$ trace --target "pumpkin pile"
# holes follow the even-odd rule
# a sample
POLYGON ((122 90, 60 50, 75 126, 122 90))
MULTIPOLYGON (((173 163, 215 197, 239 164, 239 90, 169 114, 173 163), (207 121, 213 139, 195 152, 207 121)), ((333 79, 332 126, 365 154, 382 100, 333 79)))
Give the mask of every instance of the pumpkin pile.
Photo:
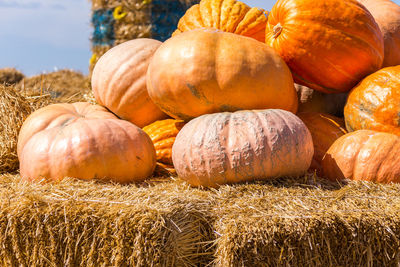
POLYGON ((400 182, 400 165, 395 162, 400 149, 400 56, 400 8, 389 0, 278 0, 270 12, 249 6, 237 0, 202 0, 199 4, 192 6, 180 20, 173 35, 165 43, 145 38, 128 41, 111 49, 100 58, 93 71, 91 82, 93 93, 99 106, 82 103, 52 105, 37 111, 28 118, 21 130, 18 147, 22 178, 28 180, 59 180, 66 176, 88 179, 94 178, 123 182, 140 181, 152 175, 156 163, 175 170, 178 176, 194 186, 216 187, 220 185, 286 176, 300 176, 309 171, 332 180, 350 179, 383 182, 400 182))

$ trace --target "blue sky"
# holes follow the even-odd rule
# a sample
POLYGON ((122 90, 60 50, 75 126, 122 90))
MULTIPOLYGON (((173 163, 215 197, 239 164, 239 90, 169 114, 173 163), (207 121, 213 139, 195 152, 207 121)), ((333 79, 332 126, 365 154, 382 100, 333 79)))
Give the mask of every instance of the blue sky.
MULTIPOLYGON (((28 76, 63 68, 68 68, 77 70, 87 74, 88 70, 88 63, 91 56, 89 39, 92 31, 90 23, 90 0, 0 0, 0 68, 7 67, 14 67, 18 69, 28 76)), ((255 6, 270 10, 276 0, 241 0, 251 6, 255 6)), ((396 3, 400 3, 400 0, 395 0, 396 3)))

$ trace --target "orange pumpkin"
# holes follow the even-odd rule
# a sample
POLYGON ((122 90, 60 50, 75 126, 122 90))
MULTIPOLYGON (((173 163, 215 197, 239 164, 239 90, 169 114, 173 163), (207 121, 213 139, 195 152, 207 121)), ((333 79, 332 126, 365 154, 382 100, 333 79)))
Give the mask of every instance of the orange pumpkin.
POLYGON ((298 103, 291 72, 285 63, 274 50, 262 43, 250 38, 230 33, 211 30, 193 30, 178 35, 163 43, 154 55, 149 66, 147 76, 147 86, 150 97, 166 114, 178 119, 189 120, 203 114, 227 111, 234 111, 244 109, 278 108, 296 112, 298 103))
POLYGON ((151 140, 146 133, 132 123, 117 118, 103 107, 82 102, 70 104, 54 104, 38 110, 31 114, 24 123, 21 129, 18 141, 18 155, 20 163, 21 178, 30 181, 44 180, 49 181, 58 181, 67 176, 84 179, 90 179, 94 178, 124 183, 142 180, 151 175, 155 167, 156 159, 155 150, 151 140))
POLYGON ((349 131, 353 131, 362 129, 366 129, 391 133, 400 135, 400 66, 395 66, 382 69, 373 74, 369 75, 350 92, 344 111, 346 126, 349 131))
POLYGON ((172 147, 175 141, 176 136, 184 125, 185 123, 180 120, 169 119, 163 120, 157 121, 143 128, 143 129, 149 136, 153 142, 156 150, 157 160, 159 162, 167 165, 172 165, 172 147))
POLYGON ((103 55, 96 64, 93 71, 91 79, 92 89, 97 103, 104 106, 121 118, 129 121, 140 127, 143 127, 157 120, 168 117, 150 100, 146 86, 146 74, 149 62, 155 51, 162 43, 152 39, 140 38, 134 40, 128 41, 112 48, 103 55))
POLYGON ((382 65, 384 53, 383 37, 379 27, 372 16, 366 8, 355 0, 326 0, 322 1, 308 0, 278 0, 271 10, 268 20, 266 32, 266 43, 275 49, 286 62, 292 71, 295 82, 325 93, 337 93, 349 91, 353 87, 365 76, 378 70, 382 65))
POLYGON ((314 172, 315 170, 319 176, 322 172, 322 167, 321 165, 322 159, 326 152, 333 143, 340 137, 347 133, 343 119, 330 115, 321 113, 309 112, 302 113, 298 113, 297 116, 302 120, 309 130, 311 134, 313 142, 314 148, 314 153, 312 162, 309 170, 314 172))
POLYGON ((384 59, 382 67, 386 67, 391 66, 400 65, 400 6, 389 0, 357 0, 361 3, 369 10, 375 19, 380 28, 383 35, 384 41, 384 59))
POLYGON ((308 112, 325 113, 339 117, 343 117, 343 112, 347 97, 349 93, 329 94, 323 93, 301 85, 295 83, 295 86, 299 100, 298 113, 303 112, 308 112))
POLYGON ((251 181, 258 179, 264 180, 282 176, 296 176, 304 174, 310 166, 313 154, 313 145, 310 133, 305 125, 297 116, 290 112, 277 109, 269 109, 267 110, 239 111, 232 113, 219 113, 203 115, 188 122, 181 130, 177 136, 172 149, 173 164, 179 177, 185 180, 193 186, 218 187, 219 185, 251 181))
POLYGON ((265 37, 265 29, 268 18, 268 12, 260 8, 251 8, 242 2, 234 0, 202 0, 199 4, 193 5, 179 21, 177 30, 173 34, 173 36, 179 33, 199 28, 212 28, 253 38, 264 43, 265 37))
POLYGON ((400 183, 400 165, 398 162, 400 155, 400 137, 392 134, 367 130, 360 130, 345 135, 336 140, 327 152, 323 159, 322 164, 324 176, 332 181, 345 179, 370 181, 383 183, 387 183, 391 182, 400 183))

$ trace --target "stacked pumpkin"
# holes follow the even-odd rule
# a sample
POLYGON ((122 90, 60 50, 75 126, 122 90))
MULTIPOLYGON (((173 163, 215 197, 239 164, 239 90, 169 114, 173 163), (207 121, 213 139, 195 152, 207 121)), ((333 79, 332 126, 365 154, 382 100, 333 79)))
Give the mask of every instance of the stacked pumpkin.
MULTIPOLYGON (((242 182, 285 176, 299 176, 310 170, 331 179, 367 179, 386 182, 399 181, 400 171, 397 167, 375 169, 367 167, 368 171, 361 172, 355 162, 364 155, 348 151, 348 142, 359 142, 352 149, 367 149, 368 135, 383 136, 369 130, 382 130, 398 134, 399 124, 398 87, 395 83, 400 81, 398 67, 379 70, 382 66, 400 64, 396 58, 400 43, 400 19, 375 10, 392 10, 393 6, 389 4, 381 9, 368 5, 378 0, 362 1, 366 6, 354 0, 278 0, 270 13, 234 0, 203 0, 188 10, 179 22, 178 28, 170 39, 163 43, 149 39, 136 39, 112 48, 96 64, 92 77, 92 87, 97 102, 102 106, 78 108, 83 103, 40 111, 28 119, 20 134, 21 152, 21 176, 27 179, 43 178, 57 180, 68 175, 85 179, 93 177, 123 182, 138 181, 150 176, 155 166, 155 161, 167 168, 175 168, 179 177, 196 186, 216 187, 222 184, 242 182), (341 115, 348 92, 352 89, 344 111, 345 121, 332 115, 341 115), (347 134, 345 123, 348 130, 369 129, 356 139, 357 132, 347 134), (85 112, 90 109, 101 110, 102 116, 85 112), (367 8, 374 9, 373 16, 367 8)), ((390 135, 382 146, 397 146, 397 136, 390 135)), ((382 151, 378 150, 373 156, 361 159, 370 165, 382 151)), ((396 164, 386 157, 385 165, 396 164)))

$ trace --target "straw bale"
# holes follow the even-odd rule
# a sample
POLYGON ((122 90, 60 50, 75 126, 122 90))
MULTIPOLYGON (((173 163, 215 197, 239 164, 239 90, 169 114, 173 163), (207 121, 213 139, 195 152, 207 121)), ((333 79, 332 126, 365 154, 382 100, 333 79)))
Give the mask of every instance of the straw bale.
POLYGON ((62 69, 62 70, 46 73, 25 78, 17 84, 17 88, 23 91, 30 91, 28 92, 35 95, 40 94, 50 94, 52 98, 57 99, 58 102, 76 102, 84 100, 83 95, 89 91, 89 82, 88 77, 77 71, 72 70, 68 69, 62 69))
POLYGON ((0 70, 0 84, 12 85, 17 83, 24 78, 24 74, 16 69, 14 68, 3 68, 1 69, 0 70))
POLYGON ((16 150, 18 134, 23 122, 27 116, 37 109, 49 104, 51 101, 50 95, 34 95, 32 94, 28 96, 22 92, 15 89, 15 87, 11 86, 0 85, 0 161, 0 173, 17 171, 19 165, 16 150))
POLYGON ((254 184, 242 186, 223 186, 218 192, 218 206, 214 207, 213 213, 217 218, 214 228, 218 236, 215 242, 216 250, 215 266, 400 266, 400 185, 382 185, 364 182, 353 182, 343 187, 334 184, 322 185, 309 180, 302 184, 294 181, 284 184, 254 184))
POLYGON ((126 186, 68 179, 56 184, 29 184, 21 182, 18 175, 2 175, 0 179, 0 247, 0 265, 5 266, 203 266, 212 260, 213 251, 209 249, 212 232, 208 207, 212 206, 205 191, 193 189, 181 182, 168 181, 126 186))

